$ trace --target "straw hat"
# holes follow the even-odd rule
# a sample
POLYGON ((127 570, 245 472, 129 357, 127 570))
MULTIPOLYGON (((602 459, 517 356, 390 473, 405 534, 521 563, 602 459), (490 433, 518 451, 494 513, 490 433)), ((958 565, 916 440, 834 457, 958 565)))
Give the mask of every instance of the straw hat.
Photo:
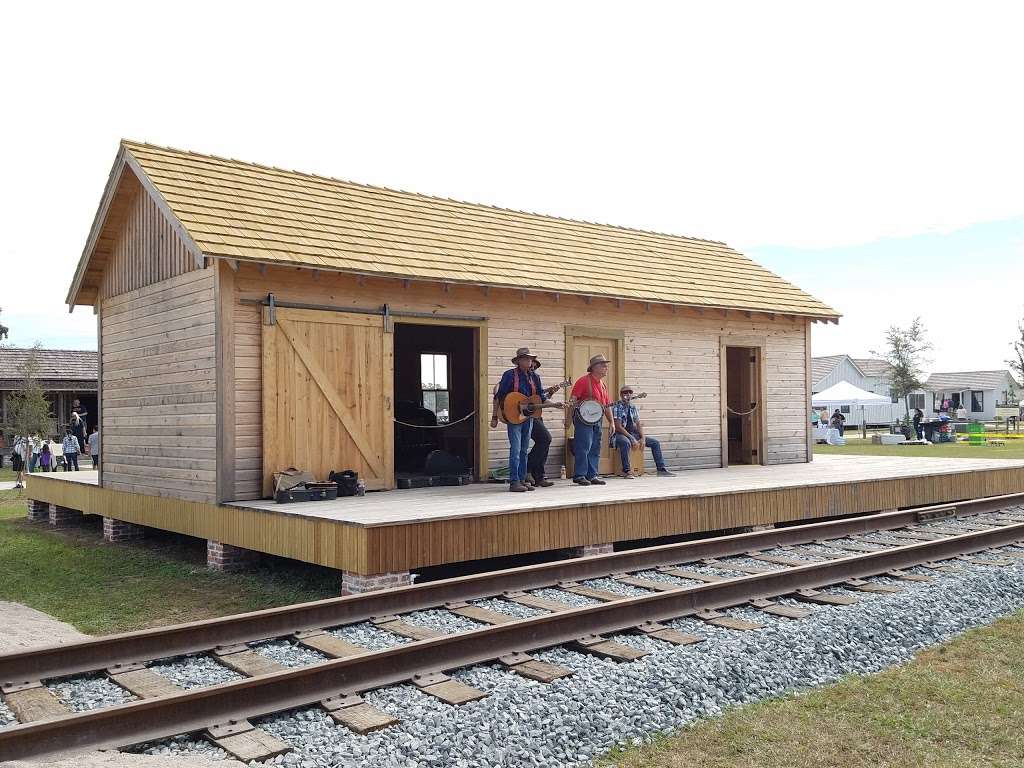
POLYGON ((628 384, 626 384, 620 387, 619 393, 620 395, 626 392, 630 392, 631 393, 635 392, 635 386, 628 384))
POLYGON ((528 347, 518 348, 515 355, 511 361, 513 364, 517 364, 519 360, 525 357, 537 361, 537 356, 532 354, 528 347))
POLYGON ((607 364, 611 362, 602 354, 598 354, 591 358, 588 366, 587 371, 590 372, 594 366, 604 363, 607 364))

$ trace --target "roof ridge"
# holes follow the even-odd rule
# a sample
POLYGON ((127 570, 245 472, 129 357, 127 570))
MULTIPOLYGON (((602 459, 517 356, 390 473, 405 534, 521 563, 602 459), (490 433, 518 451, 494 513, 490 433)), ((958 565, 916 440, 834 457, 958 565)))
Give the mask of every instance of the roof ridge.
POLYGON ((41 352, 70 352, 94 354, 98 354, 98 350, 76 349, 61 348, 39 347, 40 348, 32 347, 0 346, 0 353, 7 351, 28 352, 34 351, 41 352))
POLYGON ((734 250, 724 241, 595 221, 505 207, 490 204, 434 195, 397 188, 354 181, 331 176, 325 176, 309 172, 267 165, 250 161, 194 151, 122 138, 120 144, 130 150, 134 146, 138 146, 242 165, 359 187, 370 190, 377 190, 415 196, 432 200, 448 202, 506 212, 598 227, 606 227, 623 231, 683 239, 714 244, 734 250))

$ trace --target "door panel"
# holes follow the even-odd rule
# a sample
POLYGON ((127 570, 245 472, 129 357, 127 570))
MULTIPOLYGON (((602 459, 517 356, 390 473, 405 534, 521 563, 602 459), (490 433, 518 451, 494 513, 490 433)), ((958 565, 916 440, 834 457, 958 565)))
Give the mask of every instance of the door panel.
POLYGON ((319 480, 326 480, 330 470, 354 469, 370 490, 394 488, 393 457, 393 335, 385 331, 381 316, 322 311, 277 308, 274 325, 263 324, 263 494, 271 495, 273 473, 291 467, 308 470, 319 480))
MULTIPOLYGON (((621 385, 621 365, 617 358, 618 341, 613 338, 591 337, 572 337, 572 346, 567 357, 569 361, 569 374, 574 381, 586 374, 589 361, 595 355, 602 354, 611 361, 605 383, 613 400, 618 398, 618 390, 621 385)), ((611 453, 609 446, 609 430, 606 422, 603 423, 601 454, 599 465, 599 473, 608 474, 613 471, 611 453)))

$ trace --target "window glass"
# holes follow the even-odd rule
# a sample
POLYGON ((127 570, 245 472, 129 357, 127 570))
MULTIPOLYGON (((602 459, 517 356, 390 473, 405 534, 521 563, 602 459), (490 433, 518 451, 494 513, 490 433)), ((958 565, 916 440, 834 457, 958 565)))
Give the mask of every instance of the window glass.
POLYGON ((984 411, 984 391, 971 391, 971 411, 975 413, 979 413, 984 411))
POLYGON ((840 407, 840 412, 843 414, 849 414, 851 411, 851 407, 848 405, 844 405, 840 407))
POLYGON ((448 423, 450 419, 448 381, 449 377, 448 356, 444 354, 423 353, 421 357, 421 390, 423 407, 433 412, 437 417, 438 423, 448 423))

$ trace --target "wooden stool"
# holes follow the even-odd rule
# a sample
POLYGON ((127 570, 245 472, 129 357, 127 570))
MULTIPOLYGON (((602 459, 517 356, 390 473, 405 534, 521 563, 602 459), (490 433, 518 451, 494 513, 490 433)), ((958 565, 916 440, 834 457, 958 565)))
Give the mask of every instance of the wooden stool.
MULTIPOLYGON (((644 461, 645 447, 641 444, 630 449, 630 461, 632 473, 637 476, 642 476, 644 473, 644 461)), ((612 448, 613 472, 620 477, 623 473, 621 458, 618 448, 612 448)))

